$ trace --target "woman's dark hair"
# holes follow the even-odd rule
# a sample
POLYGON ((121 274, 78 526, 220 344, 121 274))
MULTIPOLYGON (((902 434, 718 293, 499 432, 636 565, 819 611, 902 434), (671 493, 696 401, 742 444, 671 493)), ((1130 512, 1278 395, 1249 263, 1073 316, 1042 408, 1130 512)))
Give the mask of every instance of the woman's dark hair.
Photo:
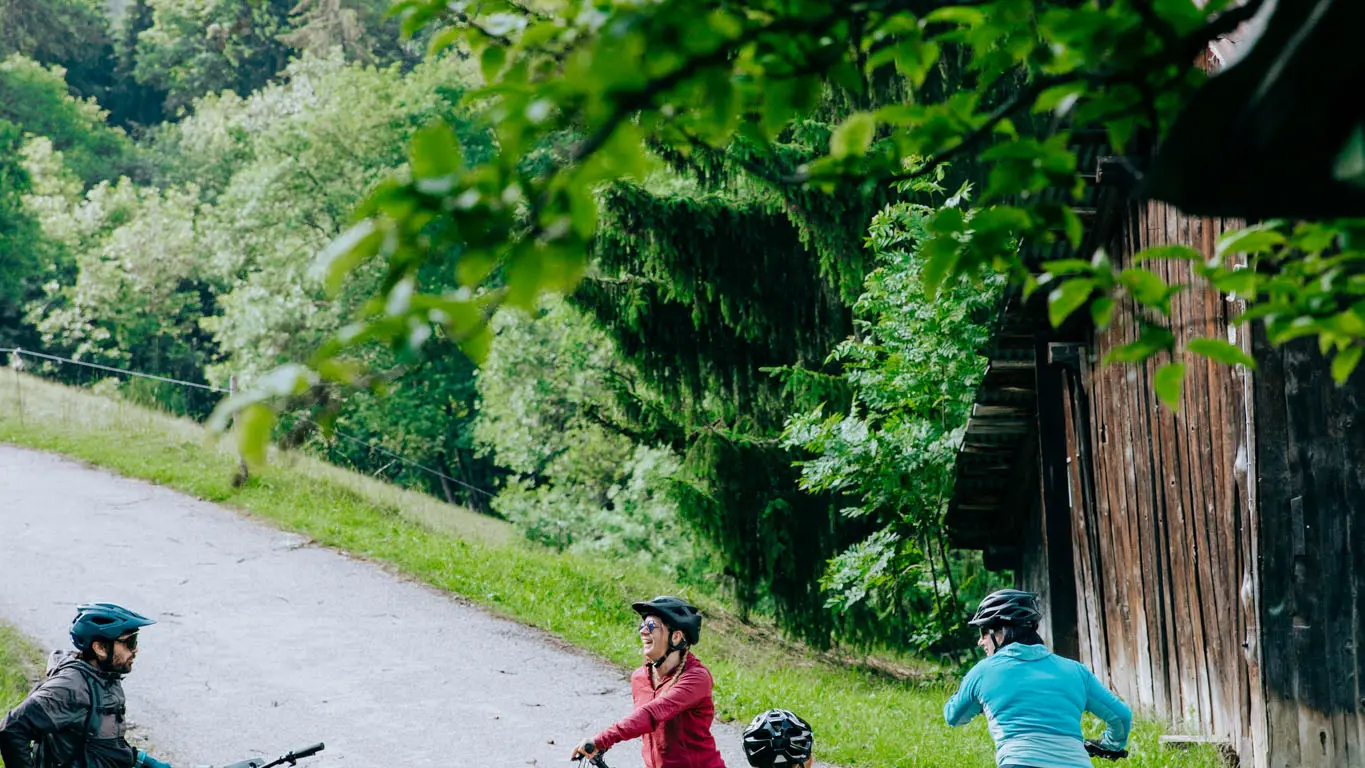
POLYGON ((1012 643, 1017 643, 1025 645, 1043 645, 1044 641, 1038 633, 1036 625, 1007 625, 1000 627, 1004 633, 1004 637, 1000 647, 1006 646, 1012 643))

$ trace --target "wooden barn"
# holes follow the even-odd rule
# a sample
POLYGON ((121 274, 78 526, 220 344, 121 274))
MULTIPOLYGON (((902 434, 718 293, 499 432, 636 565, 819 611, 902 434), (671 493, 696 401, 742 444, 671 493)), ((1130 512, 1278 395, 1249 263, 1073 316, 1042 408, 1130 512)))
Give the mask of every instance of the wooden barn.
MULTIPOLYGON (((1008 305, 959 457, 956 493, 947 516, 954 546, 983 550, 988 568, 1014 570, 1019 587, 1040 592, 1048 609, 1045 637, 1058 652, 1082 660, 1138 711, 1175 722, 1180 731, 1226 744, 1244 766, 1365 768, 1365 369, 1339 389, 1311 339, 1272 349, 1262 335, 1230 322, 1240 309, 1211 289, 1185 291, 1173 300, 1172 318, 1178 340, 1209 336, 1233 341, 1257 361, 1255 372, 1190 358, 1179 411, 1159 405, 1151 381, 1166 355, 1142 365, 1101 364, 1108 351, 1139 337, 1134 306, 1120 307, 1109 330, 1049 327, 1041 300, 1008 305)), ((1102 147, 1081 154, 1094 171, 1090 251, 1103 246, 1119 270, 1132 264, 1132 255, 1147 246, 1180 243, 1212 255, 1217 237, 1233 223, 1185 216, 1162 202, 1132 202, 1124 190, 1108 187, 1102 147)), ((1170 282, 1189 282, 1190 264, 1169 262, 1154 266, 1170 282)))

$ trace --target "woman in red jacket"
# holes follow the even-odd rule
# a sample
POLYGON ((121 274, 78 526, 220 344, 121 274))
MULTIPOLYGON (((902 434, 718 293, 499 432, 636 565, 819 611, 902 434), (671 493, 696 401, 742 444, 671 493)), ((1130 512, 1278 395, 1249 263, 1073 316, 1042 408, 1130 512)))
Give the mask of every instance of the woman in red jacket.
POLYGON ((689 650, 699 639, 702 618, 694 606, 676 597, 662 596, 646 602, 634 603, 633 608, 642 618, 639 628, 645 664, 633 673, 631 682, 635 711, 573 750, 572 759, 594 756, 625 740, 641 737, 645 768, 725 768, 710 731, 714 715, 712 675, 689 650))

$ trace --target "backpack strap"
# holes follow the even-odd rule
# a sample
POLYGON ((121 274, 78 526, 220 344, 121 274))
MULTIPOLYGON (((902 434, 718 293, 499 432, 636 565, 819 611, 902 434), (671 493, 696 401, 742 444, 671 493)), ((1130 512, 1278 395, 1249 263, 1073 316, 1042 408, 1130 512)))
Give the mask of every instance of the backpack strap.
POLYGON ((86 767, 88 763, 86 752, 86 745, 88 740, 92 735, 97 737, 101 720, 101 687, 96 685, 91 675, 83 670, 78 670, 86 683, 90 699, 90 713, 87 719, 85 726, 80 733, 69 764, 69 768, 86 767))

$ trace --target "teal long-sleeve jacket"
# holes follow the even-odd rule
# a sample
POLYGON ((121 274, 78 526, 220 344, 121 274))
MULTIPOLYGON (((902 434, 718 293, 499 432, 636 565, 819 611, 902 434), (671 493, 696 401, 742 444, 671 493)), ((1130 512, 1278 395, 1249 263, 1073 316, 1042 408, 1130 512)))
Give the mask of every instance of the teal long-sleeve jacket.
POLYGON ((1081 663, 1053 654, 1046 646, 1013 644, 1006 646, 978 664, 967 674, 956 694, 945 704, 944 715, 949 725, 960 726, 970 722, 976 715, 984 713, 996 748, 996 764, 1028 766, 1032 768, 1091 768, 1092 764, 1085 750, 1080 721, 1085 710, 1092 712, 1108 724, 1100 746, 1115 750, 1125 748, 1133 719, 1130 708, 1104 686, 1081 663))

